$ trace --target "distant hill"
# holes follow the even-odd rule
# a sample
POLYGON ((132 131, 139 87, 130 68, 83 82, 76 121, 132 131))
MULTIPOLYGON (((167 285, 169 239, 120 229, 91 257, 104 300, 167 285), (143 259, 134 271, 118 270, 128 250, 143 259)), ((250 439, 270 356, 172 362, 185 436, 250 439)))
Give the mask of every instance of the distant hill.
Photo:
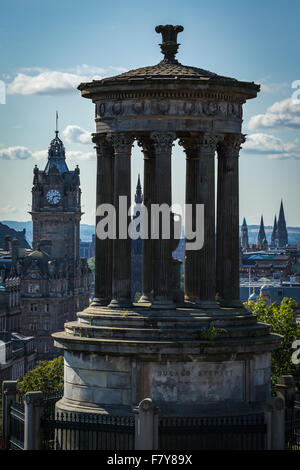
MULTIPOLYGON (((30 221, 23 222, 11 221, 4 220, 2 223, 15 230, 20 231, 24 228, 26 229, 26 238, 31 245, 32 241, 32 222, 30 221)), ((86 241, 88 242, 92 240, 92 236, 95 232, 95 225, 81 224, 80 227, 80 235, 81 241, 86 241)), ((300 227, 287 227, 289 244, 294 245, 300 245, 300 227)), ((248 225, 248 235, 250 244, 256 243, 259 229, 259 225, 248 225)), ((270 244, 273 226, 265 226, 265 229, 267 240, 270 244)))
POLYGON ((19 230, 15 229, 11 227, 6 224, 0 222, 0 248, 5 248, 5 236, 8 235, 12 238, 11 239, 15 238, 19 240, 21 249, 22 248, 30 248, 30 246, 28 242, 25 237, 25 233, 22 228, 19 230))
MULTIPOLYGON (((294 245, 300 245, 300 227, 287 227, 288 235, 288 240, 289 244, 294 245)), ((257 242, 257 238, 259 229, 259 225, 248 225, 248 234, 249 242, 250 244, 255 243, 257 242)), ((271 237, 273 229, 273 226, 265 226, 265 229, 266 237, 269 244, 271 241, 271 237)))
MULTIPOLYGON (((22 231, 25 227, 26 233, 26 239, 27 241, 31 246, 33 237, 32 228, 32 221, 24 221, 24 222, 4 220, 2 223, 5 224, 12 229, 19 231, 22 231)), ((80 227, 80 237, 82 241, 90 241, 92 240, 92 236, 95 232, 95 225, 81 224, 80 227)))

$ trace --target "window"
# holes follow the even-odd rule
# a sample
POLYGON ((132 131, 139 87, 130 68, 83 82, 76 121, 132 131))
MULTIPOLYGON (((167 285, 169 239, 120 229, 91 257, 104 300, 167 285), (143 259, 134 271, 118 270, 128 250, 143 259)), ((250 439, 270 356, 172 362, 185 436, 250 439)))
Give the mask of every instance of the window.
POLYGON ((28 292, 31 293, 38 293, 40 290, 40 285, 38 284, 29 284, 28 287, 28 292))
POLYGON ((48 330, 47 331, 51 328, 49 328, 50 325, 49 320, 45 320, 44 323, 44 330, 48 330))
POLYGON ((30 311, 33 312, 37 312, 37 304, 30 304, 30 311))
POLYGON ((50 311, 50 305, 49 304, 45 304, 44 309, 45 313, 49 313, 50 311))

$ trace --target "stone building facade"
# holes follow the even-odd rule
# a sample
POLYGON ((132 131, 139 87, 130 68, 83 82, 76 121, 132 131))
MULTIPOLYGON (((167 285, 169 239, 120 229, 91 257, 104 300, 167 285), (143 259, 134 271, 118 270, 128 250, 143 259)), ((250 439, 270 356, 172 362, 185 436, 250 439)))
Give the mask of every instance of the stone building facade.
MULTIPOLYGON (((15 270, 16 266, 6 261, 12 261, 8 257, 9 252, 1 250, 0 255, 0 385, 3 380, 11 380, 20 379, 30 370, 34 367, 36 356, 36 349, 35 338, 32 336, 25 336, 20 333, 22 316, 21 293, 21 281, 15 270)), ((14 239, 12 244, 16 250, 19 242, 15 243, 14 239)))
POLYGON ((48 153, 48 160, 45 168, 42 172, 35 165, 32 192, 32 208, 31 212, 33 224, 33 250, 19 260, 22 281, 21 286, 22 305, 23 309, 22 320, 22 333, 36 336, 38 360, 50 360, 58 355, 57 348, 54 348, 51 333, 63 328, 66 321, 74 318, 77 310, 88 306, 90 293, 91 275, 86 259, 80 259, 80 220, 82 215, 81 208, 81 192, 78 165, 73 172, 69 170, 66 163, 65 149, 56 129, 55 138, 51 141, 48 153))

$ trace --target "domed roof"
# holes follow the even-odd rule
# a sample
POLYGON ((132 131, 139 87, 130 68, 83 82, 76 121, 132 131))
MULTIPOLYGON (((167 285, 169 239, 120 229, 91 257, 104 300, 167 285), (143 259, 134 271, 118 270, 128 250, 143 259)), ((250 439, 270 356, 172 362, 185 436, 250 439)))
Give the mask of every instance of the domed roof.
POLYGON ((50 144, 48 151, 48 160, 44 171, 47 173, 54 168, 61 174, 69 171, 66 163, 65 150, 64 145, 62 141, 58 136, 59 131, 56 128, 54 140, 53 138, 50 144))
POLYGON ((143 67, 142 68, 134 69, 113 77, 105 78, 100 82, 104 83, 113 80, 127 80, 131 78, 151 79, 152 78, 169 78, 173 79, 180 78, 189 78, 201 80, 214 79, 229 81, 237 81, 236 79, 219 75, 215 73, 196 67, 183 65, 176 61, 178 63, 171 63, 164 60, 156 65, 143 67))
POLYGON ((164 58, 161 62, 155 65, 134 69, 118 75, 86 83, 81 83, 77 88, 85 93, 81 95, 88 97, 88 95, 95 87, 118 84, 129 83, 138 81, 141 85, 145 81, 148 83, 150 81, 155 83, 160 79, 165 81, 176 80, 180 81, 189 79, 194 81, 219 83, 221 85, 227 85, 238 86, 242 85, 246 92, 250 92, 249 97, 254 97, 261 87, 251 82, 241 82, 234 78, 223 76, 198 67, 182 65, 175 58, 179 45, 177 42, 177 34, 185 29, 181 26, 166 25, 164 26, 156 26, 156 32, 162 34, 161 50, 164 58))
POLYGON ((254 292, 249 296, 248 300, 251 301, 253 301, 257 299, 258 295, 254 292))

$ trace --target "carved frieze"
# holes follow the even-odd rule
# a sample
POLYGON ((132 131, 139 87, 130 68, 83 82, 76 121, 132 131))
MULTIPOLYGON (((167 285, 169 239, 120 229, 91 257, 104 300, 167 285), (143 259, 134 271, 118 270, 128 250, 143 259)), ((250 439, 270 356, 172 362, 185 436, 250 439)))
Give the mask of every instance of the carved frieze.
POLYGON ((196 107, 195 102, 185 101, 183 104, 183 112, 188 115, 194 114, 195 113, 196 107))
POLYGON ((124 117, 139 116, 156 116, 158 115, 182 117, 207 117, 225 120, 241 121, 242 117, 242 104, 238 103, 213 100, 203 100, 179 99, 175 97, 173 99, 159 98, 157 99, 127 100, 107 102, 101 102, 96 104, 96 119, 114 119, 120 116, 124 117))
POLYGON ((138 102, 133 102, 132 105, 133 112, 139 115, 140 113, 141 115, 144 111, 145 105, 144 101, 136 101, 138 102))
POLYGON ((123 106, 122 102, 115 102, 114 104, 113 102, 112 109, 112 113, 117 116, 123 113, 123 106))
POLYGON ((157 102, 157 110, 159 114, 164 114, 168 113, 169 109, 170 109, 170 105, 169 101, 165 100, 161 100, 157 102))

